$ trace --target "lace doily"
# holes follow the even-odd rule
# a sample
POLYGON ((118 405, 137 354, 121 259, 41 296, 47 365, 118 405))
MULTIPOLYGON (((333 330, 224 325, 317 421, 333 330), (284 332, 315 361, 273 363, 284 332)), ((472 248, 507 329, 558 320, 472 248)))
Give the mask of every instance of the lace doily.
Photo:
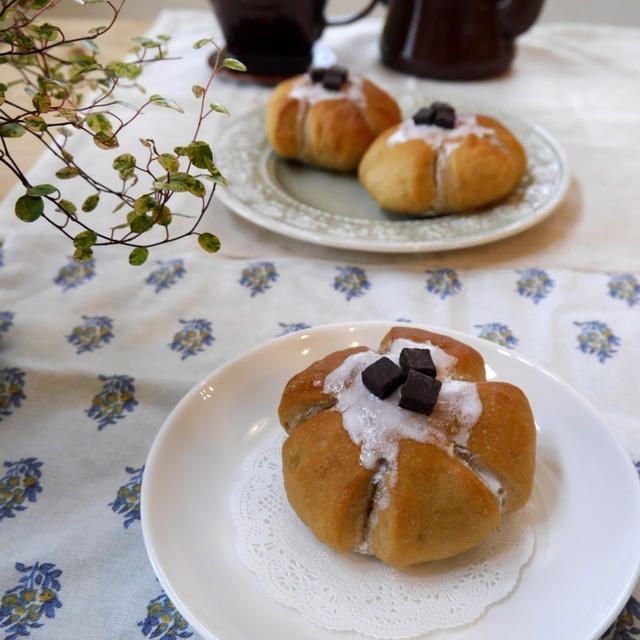
POLYGON ((507 596, 516 586, 521 569, 533 552, 534 540, 530 509, 526 508, 505 518, 500 528, 481 545, 457 557, 400 571, 387 566, 375 558, 354 553, 340 554, 321 543, 299 519, 288 503, 283 485, 281 465, 281 447, 284 438, 279 436, 245 462, 240 480, 231 497, 231 509, 237 533, 236 548, 242 560, 258 577, 263 587, 276 602, 298 609, 310 622, 334 630, 350 630, 378 638, 392 640, 417 636, 439 628, 450 628, 472 622, 489 606, 507 596))

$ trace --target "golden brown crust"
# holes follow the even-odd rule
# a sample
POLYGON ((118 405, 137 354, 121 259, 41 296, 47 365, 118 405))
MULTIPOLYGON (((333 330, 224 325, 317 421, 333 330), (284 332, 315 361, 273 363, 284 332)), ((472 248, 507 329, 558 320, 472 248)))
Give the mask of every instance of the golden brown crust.
POLYGON ((315 166, 342 172, 354 171, 367 148, 382 131, 401 120, 401 115, 398 105, 391 96, 365 78, 362 79, 363 105, 350 99, 346 95, 346 85, 341 91, 345 97, 311 103, 305 100, 291 97, 293 86, 308 77, 304 74, 279 83, 271 94, 266 113, 266 130, 269 141, 276 153, 285 158, 296 159, 315 166))
POLYGON ((335 403, 335 397, 323 393, 323 386, 326 375, 338 367, 350 355, 357 352, 368 350, 364 345, 334 352, 315 362, 289 380, 283 392, 278 410, 279 419, 282 425, 288 433, 292 432, 301 422, 326 409, 332 407, 335 403))
POLYGON ((287 496, 293 508, 319 539, 338 551, 361 550, 365 544, 367 550, 391 566, 404 567, 420 562, 447 558, 469 549, 483 540, 499 525, 502 513, 510 513, 522 507, 531 495, 533 481, 536 435, 532 412, 525 394, 518 387, 504 382, 486 381, 484 359, 475 349, 451 337, 411 327, 392 327, 382 339, 378 352, 387 353, 393 340, 402 339, 437 346, 458 360, 449 372, 454 379, 475 382, 482 408, 479 418, 469 430, 447 408, 446 403, 437 403, 429 419, 429 426, 442 435, 448 447, 407 439, 400 440, 395 468, 382 459, 370 470, 360 463, 360 449, 343 426, 341 412, 332 409, 337 399, 323 392, 324 379, 352 354, 368 349, 363 346, 337 351, 317 361, 293 377, 285 387, 279 409, 280 420, 289 435, 283 446, 283 472, 287 496), (459 437, 465 433, 469 435, 462 445, 459 437), (500 483, 500 492, 495 494, 495 482, 500 483))
POLYGON ((374 141, 363 157, 358 172, 360 180, 370 194, 382 208, 401 213, 418 214, 430 210, 437 212, 457 212, 470 211, 503 199, 516 187, 526 172, 526 155, 520 143, 507 128, 494 118, 479 114, 475 116, 477 124, 493 131, 491 136, 483 137, 470 133, 463 137, 450 152, 441 147, 435 149, 423 139, 412 139, 392 145, 387 144, 388 138, 396 131, 397 127, 386 132, 374 141))
POLYGON ((320 540, 338 551, 347 551, 359 548, 363 541, 371 494, 373 471, 364 468, 359 462, 360 448, 354 444, 343 427, 341 413, 334 411, 326 411, 301 424, 285 441, 282 452, 285 488, 289 502, 295 511, 320 540))
POLYGON ((399 568, 422 562, 448 558, 467 550, 484 540, 500 523, 500 508, 494 496, 473 471, 435 445, 403 439, 400 444, 397 479, 394 485, 388 486, 389 504, 387 508, 375 508, 371 516, 375 524, 371 532, 370 551, 385 563, 399 568))

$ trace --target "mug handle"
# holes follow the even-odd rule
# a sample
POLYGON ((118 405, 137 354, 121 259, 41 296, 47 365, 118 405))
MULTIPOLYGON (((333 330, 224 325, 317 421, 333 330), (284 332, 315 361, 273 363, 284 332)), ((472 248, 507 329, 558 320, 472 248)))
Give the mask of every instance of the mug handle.
POLYGON ((344 16, 340 16, 332 18, 324 16, 325 26, 338 26, 352 23, 366 15, 373 10, 378 1, 379 0, 373 0, 361 10, 353 14, 344 16))

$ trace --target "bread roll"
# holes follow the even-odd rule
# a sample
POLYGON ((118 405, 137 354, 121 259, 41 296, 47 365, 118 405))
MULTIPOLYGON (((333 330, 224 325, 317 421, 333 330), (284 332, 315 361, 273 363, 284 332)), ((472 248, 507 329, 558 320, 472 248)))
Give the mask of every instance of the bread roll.
POLYGON ((296 159, 308 164, 340 172, 355 171, 366 149, 381 132, 401 121, 401 113, 395 100, 383 90, 359 74, 343 72, 344 81, 333 84, 324 82, 318 69, 284 81, 274 88, 267 107, 266 128, 268 139, 275 152, 286 159, 296 159))
POLYGON ((484 363, 480 353, 451 337, 411 328, 394 327, 383 339, 378 353, 362 346, 334 352, 292 377, 284 389, 279 407, 279 418, 288 435, 282 450, 284 485, 291 506, 319 540, 340 552, 356 551, 373 555, 392 566, 400 568, 418 563, 447 558, 463 552, 482 542, 500 524, 502 516, 523 507, 532 490, 535 461, 535 425, 526 395, 513 384, 485 380, 484 363), (399 408, 402 386, 382 401, 362 385, 362 371, 384 355, 397 362, 402 349, 428 348, 437 368, 436 378, 443 384, 430 416, 399 408))
POLYGON ((363 157, 358 170, 360 181, 380 206, 393 212, 409 214, 423 214, 428 211, 436 213, 456 213, 470 211, 503 199, 514 190, 526 172, 527 161, 524 149, 510 131, 497 120, 487 115, 473 114, 455 114, 449 128, 417 119, 417 115, 385 131, 372 144, 363 157))

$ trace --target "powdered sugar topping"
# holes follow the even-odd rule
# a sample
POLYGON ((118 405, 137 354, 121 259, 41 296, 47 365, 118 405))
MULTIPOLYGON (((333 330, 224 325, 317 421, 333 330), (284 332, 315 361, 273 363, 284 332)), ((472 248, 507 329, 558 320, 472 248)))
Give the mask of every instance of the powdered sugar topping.
POLYGON ((321 82, 313 82, 307 73, 295 82, 289 94, 290 97, 313 104, 321 101, 332 100, 347 99, 362 107, 366 106, 366 99, 362 88, 363 82, 363 78, 360 74, 349 73, 347 79, 344 83, 339 91, 326 89, 321 82))
POLYGON ((403 438, 432 443, 452 453, 454 445, 466 446, 470 431, 482 412, 482 405, 475 383, 462 381, 450 378, 457 359, 431 343, 418 343, 408 340, 397 340, 392 343, 390 352, 383 354, 397 364, 402 348, 429 348, 438 372, 438 377, 442 382, 438 403, 455 418, 460 428, 452 438, 437 427, 438 417, 434 414, 428 416, 398 407, 400 389, 396 389, 390 396, 382 400, 371 393, 363 384, 361 374, 364 369, 381 357, 379 353, 369 350, 353 354, 347 357, 343 363, 326 377, 322 391, 336 396, 337 402, 334 408, 342 413, 344 427, 353 441, 361 447, 360 461, 365 468, 372 469, 384 460, 390 472, 390 482, 394 482, 399 443, 403 438))
POLYGON ((455 128, 449 129, 434 125, 416 124, 412 118, 404 120, 387 140, 387 145, 392 146, 415 139, 421 139, 435 149, 447 146, 456 146, 466 136, 472 134, 482 138, 496 137, 493 129, 478 124, 475 114, 457 114, 455 128))

